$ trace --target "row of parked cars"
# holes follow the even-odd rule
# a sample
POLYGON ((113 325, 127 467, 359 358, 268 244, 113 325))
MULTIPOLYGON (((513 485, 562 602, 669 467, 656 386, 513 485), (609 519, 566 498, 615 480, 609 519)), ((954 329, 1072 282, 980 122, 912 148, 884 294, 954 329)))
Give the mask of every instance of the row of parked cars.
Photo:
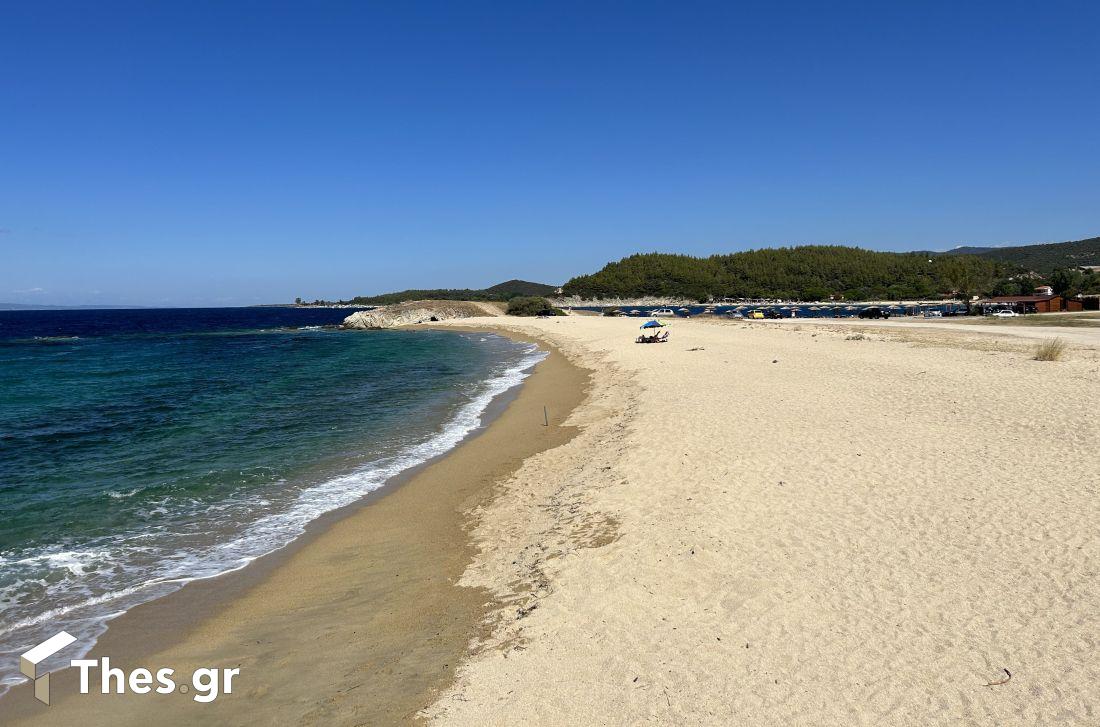
MULTIPOLYGON (((864 319, 886 319, 890 317, 890 311, 877 307, 870 307, 862 310, 858 313, 858 317, 864 319)), ((1012 309, 1000 309, 993 312, 991 315, 1001 318, 1010 318, 1020 315, 1012 309)), ((939 318, 944 316, 943 312, 937 310, 923 312, 923 317, 930 318, 939 318)))
MULTIPOLYGON (((647 313, 636 310, 625 312, 615 308, 603 311, 602 316, 619 316, 628 315, 632 316, 645 315, 651 317, 689 317, 690 313, 687 308, 682 308, 677 311, 667 308, 653 310, 647 313)), ((743 312, 739 310, 726 312, 729 317, 737 319, 780 319, 784 317, 780 312, 772 308, 760 308, 743 312)), ((857 315, 859 319, 889 319, 892 315, 889 309, 875 306, 860 309, 857 315)), ((990 314, 996 317, 1014 317, 1020 314, 1010 309, 999 309, 990 314)), ((921 313, 924 318, 940 318, 946 314, 940 310, 928 310, 921 313)), ((954 312, 947 312, 949 316, 958 315, 954 312)), ((714 309, 708 309, 704 312, 711 313, 714 309)))

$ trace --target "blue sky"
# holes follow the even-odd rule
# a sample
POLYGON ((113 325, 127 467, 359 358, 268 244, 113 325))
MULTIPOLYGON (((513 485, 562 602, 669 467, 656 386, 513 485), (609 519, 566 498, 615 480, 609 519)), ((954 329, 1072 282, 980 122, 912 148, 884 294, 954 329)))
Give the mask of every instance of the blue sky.
POLYGON ((513 277, 557 283, 633 252, 659 250, 701 254, 783 244, 848 243, 887 251, 1074 239, 1100 234, 1100 3, 818 2, 417 3, 137 2, 60 3, 28 0, 0 5, 0 302, 232 305, 366 294, 410 287, 477 287, 513 277))

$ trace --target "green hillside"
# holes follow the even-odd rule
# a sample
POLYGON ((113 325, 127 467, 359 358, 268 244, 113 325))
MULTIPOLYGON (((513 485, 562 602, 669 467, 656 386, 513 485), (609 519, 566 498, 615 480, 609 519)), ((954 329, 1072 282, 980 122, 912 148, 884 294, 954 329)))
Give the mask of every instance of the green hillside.
POLYGON ((993 260, 997 260, 1017 265, 1031 271, 1047 275, 1060 268, 1072 268, 1083 265, 1100 265, 1100 236, 1088 239, 1066 242, 1007 247, 962 247, 943 253, 947 255, 970 254, 993 260))
POLYGON ((689 298, 704 301, 713 298, 776 298, 800 300, 821 300, 837 295, 849 300, 883 299, 892 300, 932 297, 945 292, 959 291, 966 295, 991 291, 997 281, 1017 272, 1013 266, 1002 261, 967 255, 930 256, 922 253, 889 253, 842 246, 804 246, 787 248, 763 249, 702 258, 656 253, 634 255, 609 264, 597 273, 575 277, 563 286, 563 294, 592 298, 663 296, 689 298))

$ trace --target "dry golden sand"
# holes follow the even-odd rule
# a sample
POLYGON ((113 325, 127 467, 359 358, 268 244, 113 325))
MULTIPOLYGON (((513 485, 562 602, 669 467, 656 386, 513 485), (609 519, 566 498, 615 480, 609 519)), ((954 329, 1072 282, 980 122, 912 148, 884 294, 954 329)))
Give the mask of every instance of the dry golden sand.
POLYGON ((460 582, 509 604, 493 614, 491 643, 461 667, 456 684, 423 714, 438 724, 736 724, 757 725, 1100 724, 1100 536, 1100 361, 1096 346, 1075 345, 1061 363, 1030 361, 1030 340, 950 333, 869 327, 863 340, 849 340, 853 330, 678 320, 667 345, 634 345, 638 320, 577 317, 536 321, 484 320, 484 326, 540 333, 596 369, 591 398, 569 421, 582 429, 571 442, 528 459, 498 496, 478 509, 473 537, 480 551, 460 582))

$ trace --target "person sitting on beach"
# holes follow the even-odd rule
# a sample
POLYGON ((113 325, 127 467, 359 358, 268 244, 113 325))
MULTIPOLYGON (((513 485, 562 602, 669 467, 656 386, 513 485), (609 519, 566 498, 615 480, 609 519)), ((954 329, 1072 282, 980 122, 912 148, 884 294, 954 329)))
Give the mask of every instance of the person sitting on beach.
POLYGON ((658 343, 668 341, 669 331, 665 331, 660 333, 656 333, 650 336, 643 334, 639 336, 636 340, 637 343, 658 343))

